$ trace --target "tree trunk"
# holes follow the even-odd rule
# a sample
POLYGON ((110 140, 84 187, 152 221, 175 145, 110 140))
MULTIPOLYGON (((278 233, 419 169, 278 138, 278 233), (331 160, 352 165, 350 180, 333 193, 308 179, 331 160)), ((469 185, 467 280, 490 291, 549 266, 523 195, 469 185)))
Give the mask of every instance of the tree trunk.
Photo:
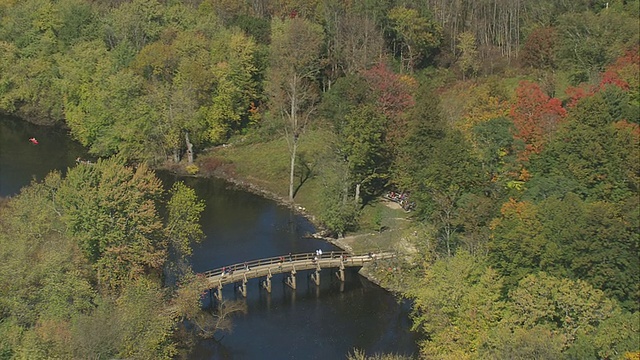
POLYGON ((289 201, 293 203, 294 191, 294 181, 295 165, 297 146, 297 140, 298 140, 296 135, 294 135, 291 149, 290 168, 289 191, 289 201))
POLYGON ((290 168, 289 191, 289 201, 293 203, 294 191, 294 186, 295 164, 299 131, 298 114, 298 102, 297 104, 298 96, 298 78, 297 74, 294 74, 290 86, 291 91, 290 100, 290 113, 289 117, 291 128, 291 132, 290 159, 290 168))
POLYGON ((179 163, 180 161, 180 153, 178 148, 174 148, 173 151, 173 159, 174 163, 179 163))
POLYGON ((355 195, 354 202, 355 200, 355 204, 356 208, 359 204, 360 202, 360 191, 361 185, 359 182, 357 185, 356 183, 355 195))
POLYGON ((193 145, 190 141, 188 132, 185 132, 185 138, 187 149, 188 163, 192 165, 194 157, 193 152, 193 145))

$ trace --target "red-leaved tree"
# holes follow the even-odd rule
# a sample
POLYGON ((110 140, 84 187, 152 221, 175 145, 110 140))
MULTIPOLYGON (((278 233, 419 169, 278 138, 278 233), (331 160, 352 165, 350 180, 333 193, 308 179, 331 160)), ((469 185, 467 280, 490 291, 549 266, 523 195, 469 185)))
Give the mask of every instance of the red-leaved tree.
POLYGON ((640 65, 640 54, 637 47, 619 58, 602 73, 600 82, 596 85, 582 84, 576 87, 567 87, 566 94, 571 98, 567 104, 569 108, 573 107, 583 98, 592 96, 597 92, 604 89, 607 85, 613 85, 625 91, 635 92, 635 98, 638 98, 638 90, 640 86, 640 76, 638 76, 638 68, 640 65))
POLYGON ((519 154, 520 160, 526 161, 532 153, 540 153, 546 143, 554 133, 558 126, 566 116, 566 110, 563 108, 560 100, 556 98, 551 98, 543 92, 537 84, 523 80, 519 85, 516 91, 516 102, 511 109, 510 114, 515 126, 515 130, 514 137, 525 142, 525 150, 519 154))
POLYGON ((376 106, 378 110, 386 116, 390 123, 388 129, 387 139, 395 146, 406 134, 407 125, 404 113, 415 104, 415 100, 413 95, 417 87, 417 82, 411 76, 396 74, 386 64, 382 62, 367 70, 362 73, 377 101, 376 106))

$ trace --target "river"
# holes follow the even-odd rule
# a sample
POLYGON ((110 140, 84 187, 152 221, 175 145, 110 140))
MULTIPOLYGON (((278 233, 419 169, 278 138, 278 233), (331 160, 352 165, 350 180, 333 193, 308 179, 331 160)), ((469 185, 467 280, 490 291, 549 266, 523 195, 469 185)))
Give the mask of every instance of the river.
MULTIPOLYGON (((224 288, 223 298, 246 301, 248 312, 235 317, 233 331, 225 334, 221 341, 201 341, 194 349, 189 359, 344 359, 349 352, 356 348, 365 350, 367 354, 390 352, 409 355, 417 353, 416 338, 409 332, 408 305, 398 303, 392 295, 360 276, 355 269, 348 270, 345 283, 341 284, 329 270, 322 271, 320 288, 308 280, 308 272, 298 273, 298 289, 294 292, 282 283, 282 275, 274 275, 271 295, 259 290, 258 279, 249 281, 247 299, 238 296, 230 285, 224 288)), ((179 178, 171 174, 160 172, 159 176, 167 186, 179 179, 194 189, 206 205, 201 221, 206 238, 195 246, 191 261, 194 271, 200 272, 230 264, 266 257, 322 249, 325 253, 336 249, 332 244, 307 236, 315 231, 312 224, 286 207, 251 193, 237 189, 232 185, 219 179, 179 178)), ((64 130, 36 126, 14 119, 0 117, 0 196, 12 196, 33 179, 40 180, 51 170, 65 171, 68 166, 75 166, 76 157, 86 157, 86 151, 70 138, 64 130), (34 136, 39 142, 36 146, 28 141, 34 136)))

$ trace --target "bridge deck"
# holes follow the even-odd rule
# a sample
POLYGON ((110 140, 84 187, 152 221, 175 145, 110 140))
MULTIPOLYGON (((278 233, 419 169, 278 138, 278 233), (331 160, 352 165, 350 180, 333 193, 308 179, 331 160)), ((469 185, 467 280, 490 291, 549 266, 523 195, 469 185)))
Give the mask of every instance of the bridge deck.
POLYGON ((291 273, 294 269, 297 271, 313 269, 338 268, 343 264, 344 267, 360 267, 369 262, 379 259, 386 259, 391 258, 395 255, 389 252, 363 255, 352 255, 346 252, 335 252, 325 253, 319 256, 314 253, 305 253, 295 254, 256 260, 244 263, 240 263, 209 271, 202 274, 207 278, 210 288, 213 289, 221 287, 225 285, 250 279, 264 277, 270 274, 291 273))

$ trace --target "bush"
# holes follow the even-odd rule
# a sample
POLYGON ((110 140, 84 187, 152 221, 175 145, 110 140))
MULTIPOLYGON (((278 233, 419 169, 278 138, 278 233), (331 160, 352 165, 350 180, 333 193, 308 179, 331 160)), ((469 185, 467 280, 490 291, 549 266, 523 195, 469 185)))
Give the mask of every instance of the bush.
POLYGON ((198 166, 194 164, 190 164, 185 167, 185 171, 186 170, 188 174, 193 175, 197 174, 199 172, 199 168, 198 166))

